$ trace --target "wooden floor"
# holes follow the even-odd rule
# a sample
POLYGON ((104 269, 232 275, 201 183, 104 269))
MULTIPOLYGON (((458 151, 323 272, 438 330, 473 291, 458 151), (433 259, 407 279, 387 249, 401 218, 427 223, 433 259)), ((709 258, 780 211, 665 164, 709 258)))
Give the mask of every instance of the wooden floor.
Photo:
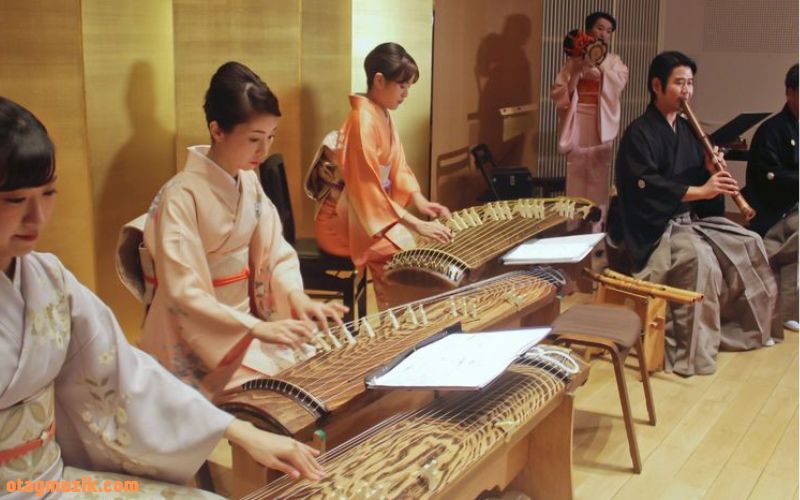
MULTIPOLYGON (((662 373, 657 373, 651 381, 657 413, 657 426, 646 424, 646 409, 641 385, 634 370, 628 370, 628 386, 643 466, 641 475, 632 474, 627 441, 611 364, 603 359, 593 360, 589 380, 577 393, 574 438, 573 478, 575 499, 685 499, 702 498, 725 499, 798 499, 798 333, 785 330, 786 340, 779 345, 750 352, 720 353, 716 374, 688 378, 662 373)), ((576 300, 583 302, 588 296, 576 300)))

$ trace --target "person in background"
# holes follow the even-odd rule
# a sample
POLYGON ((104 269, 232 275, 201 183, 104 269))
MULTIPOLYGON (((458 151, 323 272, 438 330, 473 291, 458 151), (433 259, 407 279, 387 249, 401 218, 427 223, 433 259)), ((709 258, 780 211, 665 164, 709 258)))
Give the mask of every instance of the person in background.
POLYGON ((764 122, 755 133, 750 149, 750 156, 747 167, 747 185, 743 193, 756 211, 756 217, 750 221, 750 228, 761 235, 779 284, 779 304, 777 308, 775 321, 794 331, 800 329, 798 321, 798 191, 800 187, 798 180, 798 64, 794 64, 788 71, 784 80, 786 101, 782 110, 764 122))
MULTIPOLYGON (((595 232, 601 232, 608 206, 612 149, 612 143, 618 134, 620 121, 620 99, 628 79, 628 69, 619 56, 609 52, 599 65, 580 55, 567 57, 551 88, 551 96, 557 107, 559 120, 558 147, 560 152, 567 155, 566 195, 588 198, 603 210, 603 217, 593 228, 595 232)), ((617 20, 606 12, 595 12, 586 17, 584 27, 588 34, 608 45, 617 27, 617 20)))
MULTIPOLYGON (((446 207, 427 200, 406 160, 400 138, 390 114, 400 106, 408 95, 409 89, 419 78, 419 71, 414 59, 397 43, 380 44, 368 54, 364 63, 367 79, 367 93, 350 95, 351 111, 340 129, 335 152, 335 162, 341 169, 344 186, 335 211, 321 209, 317 219, 317 227, 327 224, 347 228, 347 243, 340 237, 318 239, 319 246, 328 253, 350 257, 358 268, 367 267, 371 274, 379 308, 388 308, 387 284, 383 278, 383 267, 396 252, 415 247, 415 236, 429 238, 445 243, 451 238, 450 230, 439 222, 421 220, 405 208, 410 205, 422 215, 433 218, 451 215, 446 207)), ((318 230, 318 236, 329 234, 318 230)))

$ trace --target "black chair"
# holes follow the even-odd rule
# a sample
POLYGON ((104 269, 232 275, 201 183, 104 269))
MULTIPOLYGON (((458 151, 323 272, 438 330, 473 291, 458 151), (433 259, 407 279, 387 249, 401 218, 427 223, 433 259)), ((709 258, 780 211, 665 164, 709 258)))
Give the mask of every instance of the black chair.
POLYGON ((476 165, 481 172, 489 187, 489 191, 494 200, 503 200, 532 197, 551 197, 565 194, 565 177, 544 177, 534 178, 526 166, 510 166, 498 167, 495 162, 486 144, 478 144, 470 149, 476 165))
POLYGON ((351 310, 345 317, 345 321, 351 321, 366 314, 366 276, 360 276, 349 257, 340 257, 326 253, 319 248, 314 238, 304 238, 296 239, 295 227, 283 158, 281 154, 273 154, 260 165, 261 184, 265 192, 276 207, 283 226, 284 238, 296 248, 300 262, 300 267, 305 289, 310 296, 319 298, 330 296, 318 292, 332 292, 340 296, 344 304, 351 310))

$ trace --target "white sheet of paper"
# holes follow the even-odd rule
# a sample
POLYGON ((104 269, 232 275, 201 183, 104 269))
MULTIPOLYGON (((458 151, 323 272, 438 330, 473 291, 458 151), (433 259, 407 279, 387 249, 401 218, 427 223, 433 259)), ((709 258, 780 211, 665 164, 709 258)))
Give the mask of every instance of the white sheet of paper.
POLYGON ((590 234, 538 239, 523 243, 502 257, 502 261, 506 264, 569 263, 577 263, 587 256, 591 251, 604 237, 605 233, 590 234))
POLYGON ((478 389, 483 387, 505 371, 510 364, 520 355, 542 340, 551 331, 548 327, 543 328, 477 333, 454 333, 415 351, 386 373, 367 382, 367 386, 394 387, 421 387, 456 389, 478 389))

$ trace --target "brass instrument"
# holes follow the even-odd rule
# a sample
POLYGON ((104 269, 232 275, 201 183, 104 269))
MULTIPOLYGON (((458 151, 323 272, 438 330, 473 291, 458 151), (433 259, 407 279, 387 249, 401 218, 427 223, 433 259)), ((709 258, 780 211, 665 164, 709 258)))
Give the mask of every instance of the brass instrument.
POLYGON ((572 390, 586 380, 588 369, 568 352, 560 353, 577 367, 572 374, 563 370, 545 351, 541 356, 529 356, 513 365, 495 382, 483 390, 470 393, 448 393, 418 410, 402 412, 384 421, 319 458, 328 473, 320 482, 296 481, 284 476, 252 492, 246 499, 299 499, 474 498, 482 492, 496 488, 520 490, 533 498, 572 498, 571 475, 572 390))
MULTIPOLYGON (((715 153, 709 138, 705 133, 689 105, 687 100, 682 100, 681 103, 682 108, 690 124, 707 155, 711 158, 714 171, 711 174, 726 170, 715 153)), ((755 210, 750 206, 740 192, 731 196, 747 222, 754 218, 756 214, 755 210)))

